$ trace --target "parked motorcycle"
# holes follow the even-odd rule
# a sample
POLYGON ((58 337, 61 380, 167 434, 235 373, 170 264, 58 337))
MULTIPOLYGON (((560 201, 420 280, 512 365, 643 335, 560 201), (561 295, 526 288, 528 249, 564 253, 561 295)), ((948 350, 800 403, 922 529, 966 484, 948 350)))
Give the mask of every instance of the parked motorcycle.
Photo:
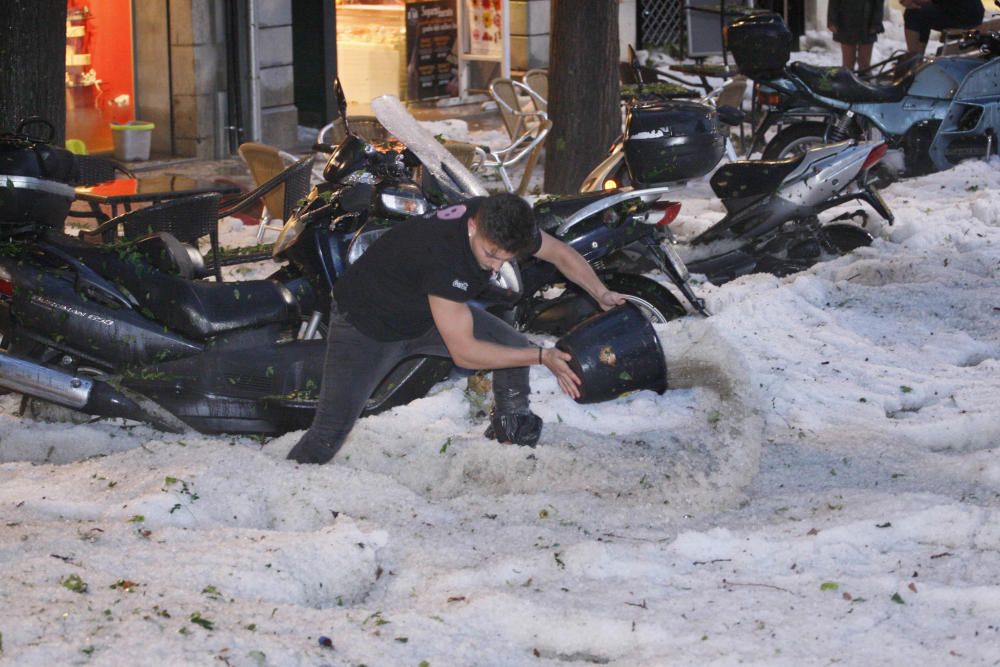
MULTIPOLYGON (((641 95, 627 105, 625 133, 606 158, 585 180, 582 189, 589 192, 615 186, 624 180, 638 187, 663 186, 676 187, 716 169, 709 182, 715 194, 721 199, 728 213, 699 235, 685 241, 691 251, 686 258, 688 270, 705 275, 712 282, 721 283, 748 273, 764 271, 781 275, 800 271, 827 256, 836 256, 873 242, 870 234, 858 225, 832 220, 821 221, 819 216, 830 209, 854 200, 864 201, 890 224, 893 216, 869 181, 868 172, 885 154, 885 145, 879 142, 842 142, 775 161, 729 161, 720 166, 727 142, 719 129, 719 118, 727 115, 735 123, 741 112, 698 102, 656 99, 642 100, 641 95), (724 240, 729 247, 696 248, 724 240)), ((629 56, 640 82, 639 63, 633 50, 629 56)), ((665 227, 668 245, 677 241, 665 227)))
MULTIPOLYGON (((309 424, 320 384, 326 342, 316 336, 317 317, 304 320, 300 312, 314 310, 342 267, 337 251, 352 232, 346 226, 303 238, 291 263, 301 262, 299 270, 284 268, 274 279, 226 283, 205 282, 178 277, 176 269, 199 257, 167 234, 156 234, 126 245, 96 246, 61 233, 72 198, 71 169, 62 168, 72 156, 33 137, 14 134, 0 138, 0 161, 6 173, 0 175, 0 230, 4 246, 0 261, 0 386, 86 414, 134 419, 174 432, 191 428, 206 433, 278 433, 309 424), (317 276, 327 281, 325 290, 317 290, 305 276, 317 276)), ((451 371, 448 360, 425 358, 416 367, 404 361, 384 379, 365 407, 368 415, 419 397, 451 371)), ((400 205, 389 194, 378 199, 387 209, 400 205)), ((367 207, 370 200, 356 195, 345 199, 367 207)))
MULTIPOLYGON (((664 249, 655 241, 657 225, 667 224, 679 212, 679 203, 658 201, 667 188, 627 189, 540 200, 532 205, 541 228, 573 247, 592 264, 606 285, 636 302, 652 321, 664 322, 686 314, 687 309, 672 291, 647 277, 615 271, 615 255, 625 250, 646 254, 694 310, 705 314, 704 302, 692 290, 682 261, 668 249, 664 249)), ((362 161, 353 156, 364 143, 347 141, 338 148, 326 166, 326 181, 361 180, 376 182, 392 191, 404 186, 409 197, 419 199, 428 189, 439 194, 444 205, 487 194, 479 180, 441 146, 392 96, 385 96, 372 102, 379 120, 406 147, 403 154, 414 154, 416 160, 397 160, 392 167, 358 168, 362 161), (410 166, 418 164, 426 171, 424 188, 410 181, 410 166), (435 183, 427 187, 427 177, 435 183)), ((555 297, 553 287, 567 281, 548 263, 531 259, 509 269, 516 272, 521 291, 517 298, 484 299, 480 304, 521 330, 558 335, 597 310, 597 303, 571 283, 555 297)), ((394 225, 394 220, 376 212, 359 226, 359 230, 347 252, 349 262, 394 225)), ((331 209, 319 187, 303 208, 302 216, 332 215, 333 227, 339 225, 336 209, 331 209)), ((275 253, 290 256, 296 252, 294 241, 289 242, 282 233, 275 253)), ((287 228, 289 238, 296 239, 301 222, 293 220, 287 228)), ((358 210, 350 212, 351 224, 356 226, 368 212, 358 210)), ((425 198, 418 206, 422 211, 431 205, 425 198)))
POLYGON ((963 45, 963 51, 973 48, 975 52, 929 58, 905 75, 887 84, 866 82, 844 67, 817 67, 798 62, 789 63, 791 35, 780 15, 767 14, 740 19, 728 27, 727 43, 741 71, 758 83, 758 98, 768 103, 767 112, 754 132, 753 145, 763 145, 766 133, 776 126, 781 129, 764 146, 763 159, 779 159, 802 151, 807 147, 866 137, 884 139, 890 149, 883 164, 892 169, 888 177, 921 175, 947 169, 965 158, 987 158, 997 152, 997 140, 1000 124, 1000 33, 971 34, 963 45))
MULTIPOLYGON (((326 182, 312 192, 308 203, 290 219, 275 246, 275 256, 289 263, 270 280, 212 284, 176 276, 176 267, 191 261, 192 254, 168 235, 157 234, 128 245, 94 246, 61 233, 73 194, 68 175, 45 168, 66 154, 32 137, 12 135, 0 142, 0 162, 8 173, 0 176, 7 185, 0 200, 0 231, 5 245, 0 257, 0 386, 85 414, 139 420, 172 432, 193 428, 201 432, 278 433, 307 426, 315 408, 326 341, 319 338, 331 288, 338 276, 374 239, 373 229, 431 209, 426 197, 406 176, 413 165, 409 151, 373 147, 350 135, 336 150, 325 170, 326 182)), ((420 397, 453 369, 449 359, 422 357, 405 360, 385 378, 368 403, 367 415, 420 397)), ((595 217, 612 225, 645 222, 646 212, 636 213, 640 196, 574 204, 561 223, 570 229, 595 217)), ((516 269, 506 266, 491 304, 516 303, 521 292, 516 269)), ((652 283, 671 300, 658 306, 674 316, 684 311, 667 289, 652 283)), ((461 190, 442 181, 441 191, 459 197, 461 190)))

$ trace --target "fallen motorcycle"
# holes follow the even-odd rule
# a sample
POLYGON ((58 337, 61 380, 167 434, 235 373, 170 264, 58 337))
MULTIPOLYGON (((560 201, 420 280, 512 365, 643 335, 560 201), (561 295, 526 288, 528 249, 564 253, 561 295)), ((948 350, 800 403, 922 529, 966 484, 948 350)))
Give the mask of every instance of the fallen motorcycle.
POLYGON ((766 14, 737 20, 727 29, 727 43, 741 71, 757 83, 757 98, 766 103, 767 111, 754 131, 753 146, 764 145, 765 134, 777 126, 778 130, 763 148, 764 159, 780 159, 814 146, 852 139, 870 138, 883 140, 889 145, 884 165, 891 169, 886 177, 913 176, 944 170, 966 158, 986 158, 997 153, 997 137, 1000 127, 1000 33, 970 33, 958 54, 929 58, 889 84, 866 82, 844 67, 817 67, 798 62, 789 63, 791 35, 780 15, 766 14))

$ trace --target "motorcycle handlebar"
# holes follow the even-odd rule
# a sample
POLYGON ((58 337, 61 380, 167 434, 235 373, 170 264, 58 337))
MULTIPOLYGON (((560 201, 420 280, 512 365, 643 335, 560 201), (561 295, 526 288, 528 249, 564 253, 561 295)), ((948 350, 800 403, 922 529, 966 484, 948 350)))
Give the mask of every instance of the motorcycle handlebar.
POLYGON ((958 49, 962 51, 973 48, 978 48, 983 55, 990 56, 1000 55, 1000 33, 994 31, 986 32, 971 31, 964 34, 960 39, 958 43, 958 49))

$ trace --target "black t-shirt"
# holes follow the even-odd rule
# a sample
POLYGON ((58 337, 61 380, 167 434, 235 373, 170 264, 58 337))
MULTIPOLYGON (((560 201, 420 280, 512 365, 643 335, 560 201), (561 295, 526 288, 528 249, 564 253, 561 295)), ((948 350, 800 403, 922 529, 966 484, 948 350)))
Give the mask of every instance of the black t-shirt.
POLYGON ((344 274, 334 286, 334 295, 339 309, 362 333, 381 341, 403 340, 420 336, 434 326, 427 296, 432 295, 463 303, 477 296, 486 286, 492 273, 480 267, 470 247, 467 222, 481 200, 474 199, 438 211, 427 216, 402 222, 378 239, 344 274))

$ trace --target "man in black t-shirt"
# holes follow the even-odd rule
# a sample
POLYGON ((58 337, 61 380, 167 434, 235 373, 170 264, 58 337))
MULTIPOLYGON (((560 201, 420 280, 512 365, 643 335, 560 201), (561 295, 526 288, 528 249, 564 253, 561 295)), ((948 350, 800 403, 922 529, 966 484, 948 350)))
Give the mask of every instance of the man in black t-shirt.
POLYGON ((287 456, 301 463, 326 463, 336 455, 378 383, 403 358, 418 355, 448 356, 460 367, 471 369, 493 369, 494 403, 486 436, 504 442, 534 446, 541 432, 541 419, 529 410, 529 365, 543 364, 555 375, 562 390, 571 397, 578 398, 580 380, 569 367, 570 355, 555 348, 534 348, 526 337, 492 314, 466 304, 480 294, 496 271, 508 260, 531 255, 554 264, 562 274, 587 291, 604 310, 624 302, 624 296, 607 289, 584 258, 571 247, 538 229, 530 206, 520 197, 506 193, 473 200, 401 223, 382 236, 344 274, 334 287, 323 381, 313 424, 287 456))

